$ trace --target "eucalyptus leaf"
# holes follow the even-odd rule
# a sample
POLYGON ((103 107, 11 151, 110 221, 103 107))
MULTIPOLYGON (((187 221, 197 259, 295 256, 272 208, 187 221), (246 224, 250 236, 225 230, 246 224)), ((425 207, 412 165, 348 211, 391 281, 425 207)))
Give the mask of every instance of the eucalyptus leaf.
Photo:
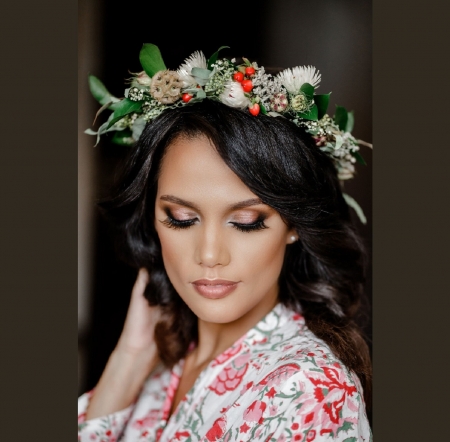
POLYGON ((111 102, 114 103, 119 101, 119 99, 111 94, 106 88, 102 82, 96 77, 90 74, 88 78, 89 83, 89 87, 92 95, 100 104, 104 105, 111 102))
POLYGON ((351 111, 349 113, 348 111, 347 117, 348 117, 346 126, 345 131, 351 133, 353 129, 354 125, 354 113, 355 112, 351 111))
POLYGON ((351 152, 352 156, 361 164, 363 165, 367 165, 367 164, 359 152, 360 151, 353 151, 355 152, 351 152))
POLYGON ((111 140, 114 144, 122 145, 125 146, 129 146, 133 145, 135 141, 134 137, 129 129, 126 129, 126 130, 115 132, 111 140))
POLYGON ((338 126, 340 130, 345 131, 347 125, 348 117, 348 113, 346 109, 344 107, 340 106, 336 106, 336 109, 334 117, 334 121, 338 126))
POLYGON ((202 79, 207 80, 209 79, 212 73, 210 70, 197 67, 193 67, 191 70, 191 75, 202 79))
POLYGON ((338 135, 335 135, 336 142, 334 148, 336 150, 338 150, 342 145, 344 141, 342 136, 338 135))
POLYGON ((217 61, 219 53, 222 49, 230 48, 227 46, 222 46, 208 59, 207 66, 210 71, 211 69, 213 64, 217 61))
POLYGON ((325 114, 326 114, 329 103, 330 97, 330 93, 327 94, 316 95, 315 94, 313 98, 318 110, 318 120, 322 119, 325 114))
POLYGON ((159 48, 155 44, 145 43, 140 52, 139 57, 142 67, 149 77, 153 77, 157 72, 167 69, 162 58, 159 48))
POLYGON ((300 91, 303 92, 306 97, 310 100, 312 100, 314 95, 314 88, 311 84, 307 83, 305 83, 300 87, 300 91))
POLYGON ((140 111, 142 106, 142 102, 138 102, 132 101, 126 98, 121 101, 119 106, 114 112, 112 119, 108 123, 108 129, 114 124, 125 116, 131 113, 140 111))
POLYGON ((146 125, 146 122, 141 116, 134 121, 132 129, 132 137, 137 141, 141 135, 146 125))
POLYGON ((347 204, 354 209, 362 224, 366 224, 367 220, 363 212, 363 211, 359 205, 352 197, 345 193, 343 193, 343 196, 347 204))
POLYGON ((97 135, 97 132, 89 128, 85 130, 84 133, 90 135, 97 135))
POLYGON ((206 92, 202 89, 198 89, 198 91, 196 95, 196 96, 198 99, 202 99, 206 98, 206 92))
POLYGON ((298 115, 298 117, 308 120, 317 121, 318 119, 318 108, 316 104, 314 104, 310 109, 308 112, 300 113, 296 114, 298 115))

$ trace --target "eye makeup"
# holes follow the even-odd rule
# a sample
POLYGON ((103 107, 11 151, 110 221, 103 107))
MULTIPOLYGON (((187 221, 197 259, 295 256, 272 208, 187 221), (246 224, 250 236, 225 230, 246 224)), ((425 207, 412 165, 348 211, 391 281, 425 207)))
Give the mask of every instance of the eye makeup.
MULTIPOLYGON (((168 227, 177 230, 190 228, 193 225, 198 221, 197 217, 189 219, 185 219, 181 220, 174 217, 170 210, 166 207, 164 210, 167 216, 167 218, 161 221, 159 221, 168 227)), ((230 223, 233 227, 239 231, 244 232, 250 232, 264 229, 268 228, 264 222, 268 215, 260 213, 255 221, 253 221, 250 223, 245 223, 233 221, 230 221, 230 223)))

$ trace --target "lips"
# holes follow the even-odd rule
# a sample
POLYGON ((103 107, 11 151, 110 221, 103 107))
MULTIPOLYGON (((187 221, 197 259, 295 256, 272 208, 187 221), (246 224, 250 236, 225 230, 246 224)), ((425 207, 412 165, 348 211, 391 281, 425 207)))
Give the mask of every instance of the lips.
POLYGON ((198 293, 202 296, 209 299, 220 299, 228 295, 232 292, 237 288, 238 282, 220 279, 209 280, 207 279, 200 279, 192 282, 193 286, 198 293))

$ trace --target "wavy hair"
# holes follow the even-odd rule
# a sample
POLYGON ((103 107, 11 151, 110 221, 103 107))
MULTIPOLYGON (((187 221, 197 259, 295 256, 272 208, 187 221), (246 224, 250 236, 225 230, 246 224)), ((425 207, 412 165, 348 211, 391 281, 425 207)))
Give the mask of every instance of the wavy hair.
POLYGON ((178 137, 207 136, 225 163, 263 202, 276 210, 289 227, 295 227, 300 239, 287 248, 279 282, 279 302, 302 313, 310 330, 327 343, 333 352, 347 367, 358 375, 363 386, 366 404, 370 405, 371 365, 368 347, 355 320, 363 294, 367 259, 363 244, 352 222, 348 206, 344 199, 334 166, 330 158, 316 147, 311 136, 288 120, 261 115, 257 117, 211 100, 166 111, 147 126, 124 164, 121 176, 111 196, 99 203, 100 208, 116 229, 119 250, 126 262, 137 268, 146 266, 151 276, 145 294, 150 304, 162 306, 163 315, 154 332, 161 360, 170 367, 186 355, 190 342, 197 339, 197 318, 177 294, 168 277, 163 264, 160 242, 154 226, 154 205, 161 162, 167 147, 178 137))

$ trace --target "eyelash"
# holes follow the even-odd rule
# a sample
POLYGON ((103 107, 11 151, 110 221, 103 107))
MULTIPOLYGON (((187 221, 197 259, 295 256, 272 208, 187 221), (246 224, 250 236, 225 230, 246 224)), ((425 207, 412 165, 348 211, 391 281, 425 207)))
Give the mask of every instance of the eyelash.
MULTIPOLYGON (((231 223, 233 227, 242 232, 249 232, 266 229, 268 227, 264 224, 265 216, 260 216, 255 222, 251 224, 231 223)), ((167 214, 167 218, 161 222, 165 225, 176 230, 182 229, 186 229, 190 227, 195 224, 195 219, 185 220, 181 221, 174 218, 167 214)))

